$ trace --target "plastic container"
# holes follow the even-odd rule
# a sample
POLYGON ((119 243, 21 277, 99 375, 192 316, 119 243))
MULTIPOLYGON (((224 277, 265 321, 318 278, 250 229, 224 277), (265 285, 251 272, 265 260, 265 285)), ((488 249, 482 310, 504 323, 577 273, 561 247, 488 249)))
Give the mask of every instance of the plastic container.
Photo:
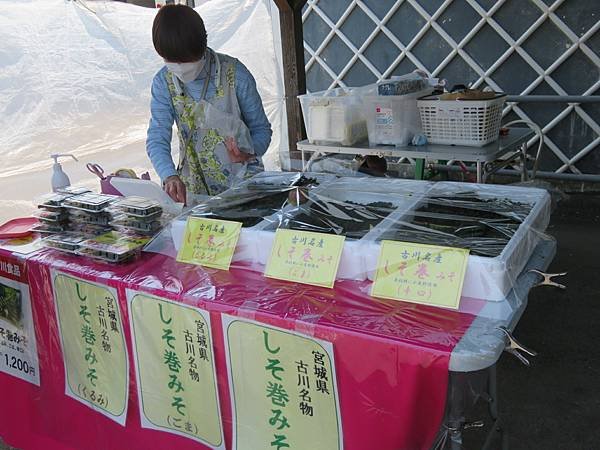
POLYGON ((79 248, 82 242, 86 240, 86 238, 82 236, 75 235, 67 233, 61 233, 43 239, 42 242, 44 246, 52 248, 70 253, 75 253, 79 248))
POLYGON ((299 96, 309 143, 324 143, 344 145, 349 146, 367 138, 367 127, 361 103, 362 95, 369 87, 346 90, 339 88, 328 91, 323 91, 299 96))
POLYGON ((69 217, 72 223, 77 224, 86 224, 104 226, 108 226, 111 219, 111 215, 104 211, 94 213, 75 209, 70 211, 70 215, 69 217))
POLYGON ((82 242, 77 254, 112 263, 118 263, 127 261, 138 255, 144 245, 149 241, 149 237, 138 235, 121 233, 113 231, 82 242))
POLYGON ((141 219, 136 217, 128 216, 123 214, 114 218, 109 224, 119 230, 137 232, 145 235, 157 233, 162 227, 160 220, 150 219, 141 219))
POLYGON ((402 76, 392 77, 387 80, 383 80, 377 83, 377 93, 381 96, 397 96, 410 94, 426 90, 429 86, 429 80, 416 73, 411 73, 402 76))
POLYGON ((71 222, 68 227, 68 231, 75 233, 91 238, 97 236, 110 232, 113 229, 108 225, 102 225, 83 223, 75 223, 71 222))
POLYGON ((85 211, 93 213, 103 211, 119 197, 108 195, 88 193, 67 198, 64 202, 64 206, 70 209, 85 211))
POLYGON ((432 87, 415 93, 405 95, 365 96, 363 100, 363 109, 368 131, 368 138, 370 145, 385 145, 404 146, 409 145, 415 135, 422 133, 421 123, 417 106, 417 99, 432 92, 432 87))
POLYGON ((421 120, 423 132, 427 137, 429 144, 462 145, 480 147, 495 141, 499 138, 499 132, 501 123, 503 106, 506 100, 506 94, 498 93, 494 99, 486 100, 440 100, 435 96, 418 99, 417 103, 421 120))
POLYGON ((67 226, 62 224, 57 224, 43 223, 36 226, 31 229, 32 232, 43 234, 52 234, 61 233, 67 231, 67 226))
POLYGON ((60 193, 72 195, 79 195, 92 192, 91 190, 83 187, 66 186, 66 187, 61 188, 57 189, 57 192, 60 193))
POLYGON ((161 205, 156 201, 141 197, 131 196, 122 199, 115 203, 115 208, 121 211, 125 214, 129 216, 143 218, 151 218, 159 217, 163 212, 161 205))
POLYGON ((40 222, 53 224, 58 223, 67 223, 69 220, 69 216, 63 209, 57 210, 49 210, 44 209, 37 211, 34 215, 40 222))
POLYGON ((58 210, 64 207, 63 203, 69 198, 73 196, 72 194, 62 193, 51 193, 53 194, 48 194, 41 197, 38 202, 38 208, 48 210, 58 210))
MULTIPOLYGON (((466 187, 464 183, 440 182, 431 186, 426 195, 422 197, 409 209, 400 209, 390 218, 393 225, 383 230, 376 239, 378 241, 386 239, 398 240, 393 236, 399 228, 409 227, 416 217, 441 217, 441 213, 419 213, 419 208, 435 203, 440 204, 438 198, 455 204, 457 218, 465 214, 461 209, 468 208, 474 210, 479 209, 484 211, 490 207, 469 200, 474 197, 483 200, 494 200, 518 202, 529 207, 529 211, 513 234, 505 238, 506 242, 497 256, 479 256, 472 247, 468 260, 462 293, 463 296, 495 302, 502 301, 510 290, 542 237, 548 225, 551 211, 550 195, 543 189, 490 185, 470 185, 466 187)), ((376 254, 372 253, 367 255, 368 278, 372 280, 374 276, 377 262, 376 254)), ((428 243, 434 245, 452 245, 434 241, 434 235, 429 231, 428 243)), ((484 241, 482 238, 479 243, 472 241, 476 248, 483 248, 484 241)), ((409 237, 402 239, 407 242, 418 242, 409 237)), ((440 234, 448 233, 447 229, 440 234)))

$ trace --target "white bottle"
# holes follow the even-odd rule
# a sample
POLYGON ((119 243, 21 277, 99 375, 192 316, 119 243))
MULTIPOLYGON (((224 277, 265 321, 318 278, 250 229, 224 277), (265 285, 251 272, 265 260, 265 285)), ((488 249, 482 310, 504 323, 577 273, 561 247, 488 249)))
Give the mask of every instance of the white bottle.
POLYGON ((54 159, 53 171, 51 181, 52 189, 54 193, 59 189, 64 188, 70 186, 70 180, 66 173, 62 169, 62 167, 58 160, 59 157, 70 157, 77 161, 78 161, 74 155, 70 154, 52 154, 50 157, 54 159))

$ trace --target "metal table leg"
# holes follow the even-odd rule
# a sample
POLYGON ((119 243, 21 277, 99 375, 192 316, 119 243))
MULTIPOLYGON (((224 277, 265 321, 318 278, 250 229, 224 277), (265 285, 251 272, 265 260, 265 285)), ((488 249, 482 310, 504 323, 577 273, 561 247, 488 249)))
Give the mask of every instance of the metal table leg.
POLYGON ((477 183, 480 184, 484 182, 483 177, 483 165, 481 161, 477 161, 476 163, 477 171, 477 183))
POLYGON ((508 438, 498 414, 497 397, 496 364, 486 369, 480 371, 465 373, 451 372, 449 377, 448 396, 444 422, 432 450, 465 450, 463 438, 463 432, 473 428, 480 428, 484 426, 485 420, 477 420, 473 422, 466 422, 470 412, 478 402, 483 401, 487 402, 491 423, 482 450, 508 449, 508 438), (497 444, 500 439, 501 447, 497 444))
POLYGON ((528 181, 527 157, 527 156, 527 144, 526 142, 520 145, 520 156, 522 168, 521 181, 523 182, 528 181))
POLYGON ((489 431, 484 444, 481 450, 492 450, 499 447, 492 445, 497 438, 499 436, 501 440, 501 450, 508 450, 508 437, 503 428, 501 420, 499 417, 498 408, 497 379, 496 364, 488 369, 488 387, 489 403, 488 407, 490 416, 493 421, 491 430, 489 431))
POLYGON ((420 158, 415 160, 415 180, 423 180, 424 176, 425 160, 420 158))

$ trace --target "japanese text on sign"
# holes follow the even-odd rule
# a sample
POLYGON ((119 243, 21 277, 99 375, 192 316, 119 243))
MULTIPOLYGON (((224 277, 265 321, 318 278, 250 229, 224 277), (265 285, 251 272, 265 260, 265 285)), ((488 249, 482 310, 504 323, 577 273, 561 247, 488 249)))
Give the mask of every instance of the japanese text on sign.
POLYGON ((29 286, 25 284, 26 278, 25 267, 22 261, 18 261, 14 258, 2 256, 0 260, 0 371, 32 383, 39 386, 40 381, 37 349, 29 290, 29 286))
POLYGON ((432 246, 421 244, 404 243, 392 241, 383 241, 371 294, 372 296, 406 301, 410 302, 457 309, 459 304, 469 251, 465 249, 432 246))
POLYGON ((268 449, 278 450, 287 449, 308 449, 339 450, 343 445, 332 346, 325 342, 250 321, 223 315, 223 324, 228 353, 228 364, 234 421, 234 448, 239 450, 268 449), (256 357, 248 358, 249 354, 256 357))
POLYGON ((126 416, 128 392, 128 362, 120 312, 115 290, 59 273, 53 276, 54 291, 66 376, 66 393, 124 426, 126 416))
POLYGON ((16 263, 15 264, 8 262, 4 260, 0 260, 0 271, 0 275, 5 276, 13 276, 19 278, 21 277, 22 270, 20 265, 16 263))
POLYGON ((210 332, 210 323, 208 314, 196 308, 135 292, 127 291, 130 311, 140 410, 143 427, 165 431, 194 439, 214 449, 224 449, 210 332))
POLYGON ((290 281, 327 287, 333 287, 344 243, 345 237, 312 232, 277 229, 271 255, 265 271, 265 276, 290 281))
POLYGON ((241 223, 228 221, 190 217, 187 222, 183 240, 177 258, 179 262, 195 264, 224 270, 228 270, 238 241, 241 228, 241 223))

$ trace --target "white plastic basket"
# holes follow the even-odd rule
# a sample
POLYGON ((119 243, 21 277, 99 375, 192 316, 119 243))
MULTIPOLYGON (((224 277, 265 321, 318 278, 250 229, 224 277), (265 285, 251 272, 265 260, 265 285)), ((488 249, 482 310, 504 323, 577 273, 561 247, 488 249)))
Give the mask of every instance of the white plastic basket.
POLYGON ((486 100, 440 100, 435 97, 420 98, 417 102, 421 120, 422 129, 430 144, 464 145, 480 147, 498 140, 503 106, 506 99, 506 94, 498 94, 494 99, 486 100))
POLYGON ((297 96, 299 97, 308 139, 310 143, 327 143, 343 145, 352 145, 367 138, 367 127, 362 109, 361 95, 364 91, 376 89, 374 84, 366 87, 345 89, 340 88, 297 96))

